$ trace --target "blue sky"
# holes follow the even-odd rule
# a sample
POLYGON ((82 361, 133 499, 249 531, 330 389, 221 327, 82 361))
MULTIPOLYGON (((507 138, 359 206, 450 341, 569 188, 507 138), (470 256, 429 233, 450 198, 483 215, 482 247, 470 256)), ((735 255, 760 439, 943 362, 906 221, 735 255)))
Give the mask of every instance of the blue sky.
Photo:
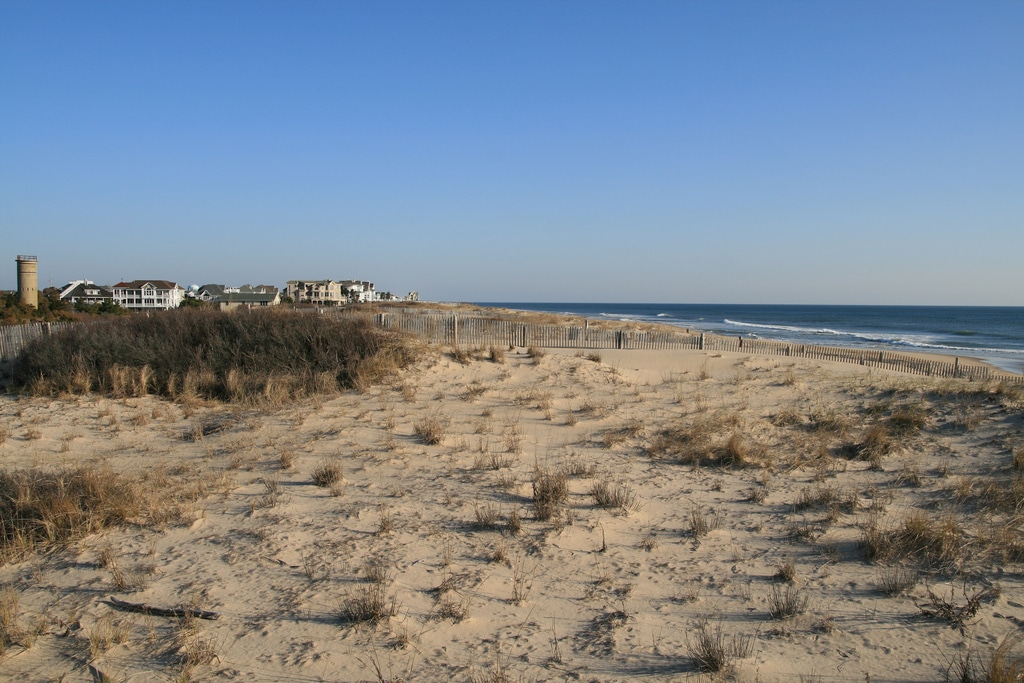
POLYGON ((269 2, 63 2, 6 0, 0 4, 0 237, 0 288, 15 288, 15 255, 38 254, 41 285, 85 278, 104 283, 142 277, 182 283, 279 284, 294 278, 370 279, 381 289, 439 300, 1024 305, 1024 2, 563 2, 269 2))

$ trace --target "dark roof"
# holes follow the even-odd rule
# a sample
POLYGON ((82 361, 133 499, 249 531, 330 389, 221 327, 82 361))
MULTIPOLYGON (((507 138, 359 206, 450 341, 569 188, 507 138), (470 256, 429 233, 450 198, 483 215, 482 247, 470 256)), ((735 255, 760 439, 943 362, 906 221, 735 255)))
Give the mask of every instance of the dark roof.
POLYGON ((277 291, 268 293, 248 292, 238 292, 226 293, 212 299, 214 303, 254 303, 273 302, 277 295, 277 291))
POLYGON ((112 287, 102 285, 78 283, 74 288, 62 294, 62 298, 67 299, 90 298, 100 297, 101 298, 113 298, 112 287), (86 290, 98 290, 98 294, 89 294, 86 290))
POLYGON ((130 282, 120 282, 113 286, 115 288, 139 289, 148 284, 152 285, 154 288, 167 290, 180 288, 176 283, 164 280, 134 280, 130 282))
POLYGON ((223 294, 227 286, 220 284, 207 284, 199 287, 197 292, 205 292, 211 296, 217 296, 223 294))
POLYGON ((254 286, 247 284, 238 287, 239 292, 246 293, 275 293, 279 291, 278 287, 271 285, 258 285, 254 286))

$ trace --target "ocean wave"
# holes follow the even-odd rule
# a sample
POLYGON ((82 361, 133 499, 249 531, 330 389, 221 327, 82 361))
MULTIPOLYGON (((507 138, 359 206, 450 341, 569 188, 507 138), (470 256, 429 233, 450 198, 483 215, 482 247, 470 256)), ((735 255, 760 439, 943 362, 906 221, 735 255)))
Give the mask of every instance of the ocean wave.
MULTIPOLYGON (((849 344, 861 343, 918 349, 923 351, 952 352, 977 355, 982 354, 1024 355, 1024 349, 981 347, 963 346, 939 342, 934 335, 917 335, 893 336, 836 330, 825 327, 818 328, 787 325, 754 323, 727 319, 723 319, 723 323, 736 327, 753 330, 765 330, 796 335, 814 337, 826 336, 836 338, 847 338, 849 344)), ((972 333, 961 336, 976 336, 972 333)), ((753 336, 755 332, 749 332, 753 336)))
POLYGON ((913 341, 900 339, 887 342, 894 346, 903 346, 922 349, 929 349, 945 351, 956 351, 974 355, 980 354, 993 353, 1024 356, 1024 349, 993 348, 977 347, 966 347, 943 344, 913 341))
POLYGON ((736 321, 726 318, 722 322, 739 327, 747 327, 751 328, 775 330, 805 334, 828 335, 838 336, 845 335, 857 336, 852 333, 842 332, 826 328, 810 328, 794 326, 752 323, 740 321, 736 321))
POLYGON ((639 315, 635 315, 615 313, 607 313, 601 312, 599 317, 611 319, 622 322, 631 322, 642 321, 649 316, 639 315))

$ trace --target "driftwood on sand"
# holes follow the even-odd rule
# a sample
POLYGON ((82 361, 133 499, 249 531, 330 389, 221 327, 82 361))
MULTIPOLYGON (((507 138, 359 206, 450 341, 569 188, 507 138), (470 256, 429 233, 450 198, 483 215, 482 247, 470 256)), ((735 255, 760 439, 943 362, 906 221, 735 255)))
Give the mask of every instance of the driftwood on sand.
POLYGON ((119 608, 130 611, 168 617, 191 617, 210 620, 214 620, 219 619, 220 614, 216 612, 186 607, 164 608, 155 607, 141 603, 132 603, 120 600, 110 596, 109 602, 119 608))

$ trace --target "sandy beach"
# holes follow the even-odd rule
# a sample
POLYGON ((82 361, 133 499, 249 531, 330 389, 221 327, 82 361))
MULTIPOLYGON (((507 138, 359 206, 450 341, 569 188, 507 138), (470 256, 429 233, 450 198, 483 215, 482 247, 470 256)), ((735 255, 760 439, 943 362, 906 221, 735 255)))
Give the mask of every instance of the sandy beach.
POLYGON ((170 511, 24 556, 11 553, 0 569, 6 648, 0 659, 0 677, 12 680, 511 681, 580 680, 937 681, 966 661, 981 667, 1024 626, 1024 543, 1020 536, 1021 470, 1024 460, 1024 396, 1020 389, 914 377, 855 365, 706 351, 541 352, 432 349, 388 385, 269 410, 198 401, 185 405, 154 397, 45 399, 0 395, 0 459, 8 472, 84 467, 113 473, 167 496, 170 511), (217 619, 135 612, 123 604, 211 611, 217 619), (720 644, 721 667, 707 660, 720 644))

